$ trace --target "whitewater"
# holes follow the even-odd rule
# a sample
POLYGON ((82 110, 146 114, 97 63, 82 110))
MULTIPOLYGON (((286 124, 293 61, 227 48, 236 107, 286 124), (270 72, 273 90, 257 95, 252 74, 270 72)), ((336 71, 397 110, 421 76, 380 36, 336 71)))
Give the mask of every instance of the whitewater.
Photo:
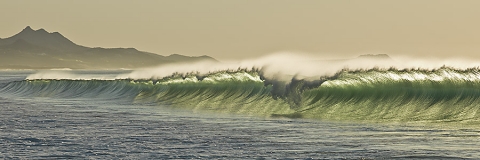
POLYGON ((82 159, 89 158, 100 159, 315 159, 480 159, 478 146, 480 142, 479 114, 480 90, 480 68, 436 65, 417 67, 402 67, 391 63, 379 64, 345 62, 351 64, 347 69, 344 64, 332 63, 328 68, 311 65, 319 62, 307 62, 295 67, 304 71, 289 70, 293 67, 276 59, 274 64, 247 63, 214 65, 210 64, 174 65, 141 70, 105 71, 1 71, 0 80, 1 127, 0 140, 0 157, 7 159, 63 159, 67 158, 82 159))

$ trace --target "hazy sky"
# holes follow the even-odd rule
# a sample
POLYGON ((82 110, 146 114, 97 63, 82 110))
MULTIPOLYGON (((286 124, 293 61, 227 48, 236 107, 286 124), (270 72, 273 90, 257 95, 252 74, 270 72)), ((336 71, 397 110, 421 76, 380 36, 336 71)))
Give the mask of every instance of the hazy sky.
POLYGON ((441 0, 378 0, 373 1, 309 0, 213 0, 203 1, 193 0, 189 1, 175 0, 170 1, 152 0, 135 1, 127 0, 86 0, 76 1, 54 0, 47 1, 35 0, 30 1, 14 0, 10 1, 0 1, 0 38, 6 38, 29 26, 35 29, 43 28, 51 32, 58 31, 77 44, 92 47, 132 47, 145 51, 166 55, 175 53, 194 56, 201 55, 209 55, 221 60, 254 57, 280 51, 304 52, 317 55, 321 54, 350 57, 360 54, 371 53, 386 53, 392 55, 406 55, 428 57, 432 56, 445 57, 468 57, 480 58, 480 1, 476 0, 447 1, 441 0))

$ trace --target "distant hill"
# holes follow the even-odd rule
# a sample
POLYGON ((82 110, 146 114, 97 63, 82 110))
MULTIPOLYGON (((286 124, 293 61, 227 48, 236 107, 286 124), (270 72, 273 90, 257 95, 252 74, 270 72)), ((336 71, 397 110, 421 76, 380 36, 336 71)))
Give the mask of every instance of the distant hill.
POLYGON ((359 57, 344 59, 338 59, 324 60, 320 60, 320 62, 326 62, 343 63, 353 62, 370 61, 388 62, 396 63, 389 55, 385 54, 365 54, 361 55, 357 56, 359 57))
POLYGON ((206 61, 217 61, 211 57, 205 56, 193 57, 175 54, 168 56, 164 56, 152 53, 140 51, 134 48, 92 48, 79 45, 76 44, 57 32, 50 33, 43 29, 35 30, 28 26, 19 33, 11 37, 0 40, 0 69, 45 69, 60 68, 83 69, 112 69, 149 67, 163 64, 183 62, 206 61))
POLYGON ((361 60, 370 60, 387 61, 393 61, 393 60, 389 55, 385 54, 364 54, 366 55, 361 55, 356 58, 356 59, 361 60))

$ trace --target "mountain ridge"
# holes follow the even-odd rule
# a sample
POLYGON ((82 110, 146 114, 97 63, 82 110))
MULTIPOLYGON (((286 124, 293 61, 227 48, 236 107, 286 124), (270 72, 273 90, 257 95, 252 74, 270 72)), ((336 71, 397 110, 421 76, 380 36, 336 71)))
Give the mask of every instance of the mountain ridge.
POLYGON ((37 69, 60 68, 85 69, 104 69, 135 68, 150 67, 170 63, 201 61, 218 61, 211 57, 207 56, 192 57, 181 55, 169 57, 173 55, 165 56, 153 53, 141 51, 134 48, 115 48, 87 47, 79 45, 70 40, 58 32, 49 32, 42 28, 34 31, 29 25, 20 32, 10 37, 4 39, 0 38, 0 69, 37 69), (13 68, 10 66, 23 66, 13 68))

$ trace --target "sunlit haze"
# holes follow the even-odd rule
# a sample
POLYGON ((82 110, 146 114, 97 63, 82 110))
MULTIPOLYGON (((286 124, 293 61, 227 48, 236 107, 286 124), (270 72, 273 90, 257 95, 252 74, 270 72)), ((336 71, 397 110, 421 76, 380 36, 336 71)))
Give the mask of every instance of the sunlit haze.
POLYGON ((52 32, 59 32, 77 44, 92 47, 132 47, 140 50, 164 55, 179 54, 191 56, 208 55, 220 60, 233 60, 254 58, 277 52, 288 51, 294 53, 299 52, 319 56, 323 55, 333 57, 355 57, 360 54, 375 53, 384 53, 394 57, 403 56, 429 58, 434 57, 443 59, 456 58, 480 58, 480 24, 478 20, 480 1, 470 0, 455 1, 439 0, 421 0, 386 1, 380 0, 358 1, 340 1, 336 0, 324 1, 311 0, 297 1, 275 0, 253 1, 224 1, 218 0, 196 1, 159 1, 155 0, 141 1, 110 0, 96 1, 91 0, 75 1, 53 0, 49 1, 1 1, 0 19, 2 19, 0 38, 8 38, 27 26, 37 29, 43 28, 52 32))

